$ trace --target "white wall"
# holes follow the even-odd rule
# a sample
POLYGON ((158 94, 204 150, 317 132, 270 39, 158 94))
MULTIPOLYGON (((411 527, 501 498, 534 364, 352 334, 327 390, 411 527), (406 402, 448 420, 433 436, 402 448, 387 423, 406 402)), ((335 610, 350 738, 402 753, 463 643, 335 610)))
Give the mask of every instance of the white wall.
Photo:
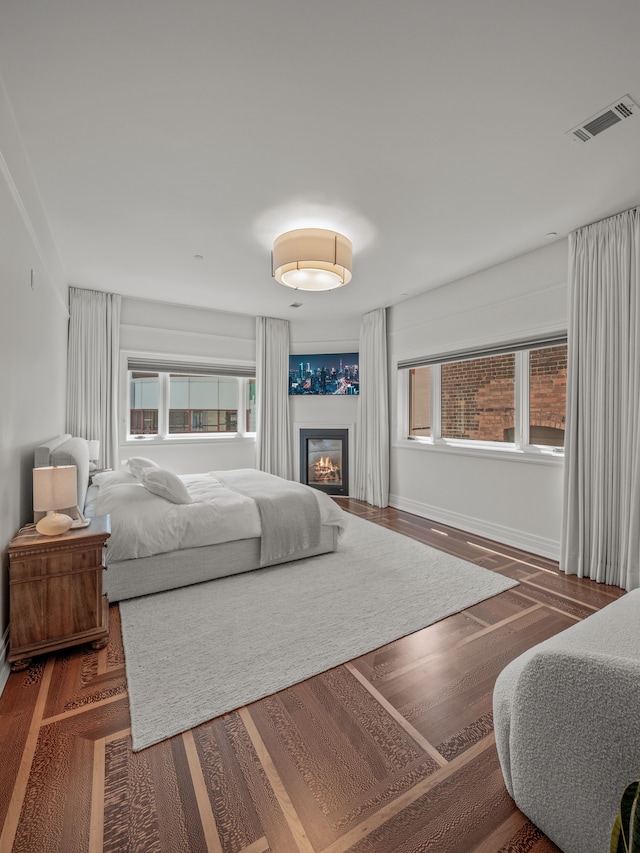
MULTIPOLYGON (((255 363, 255 318, 251 316, 199 309, 148 300, 122 298, 120 352, 136 352, 201 359, 216 359, 255 363)), ((138 455, 154 459, 159 465, 180 474, 256 466, 256 447, 254 438, 226 438, 205 440, 174 439, 162 441, 141 440, 134 442, 120 441, 120 461, 138 455)), ((126 410, 122 404, 120 414, 120 435, 124 436, 126 425, 126 410)), ((125 401, 127 388, 122 388, 125 401)))
POLYGON ((397 395, 397 361, 414 356, 447 352, 491 342, 510 340, 540 332, 567 329, 567 244, 564 239, 388 309, 388 323, 392 425, 391 474, 391 505, 557 559, 559 551, 562 507, 562 459, 546 457, 537 461, 524 461, 508 455, 489 457, 466 451, 404 444, 398 440, 397 395))
POLYGON ((8 673, 5 661, 9 614, 8 578, 6 546, 22 525, 33 520, 32 485, 33 454, 35 446, 64 431, 68 313, 66 306, 67 287, 23 151, 10 107, 0 80, 0 352, 3 368, 0 372, 0 547, 3 567, 0 586, 0 690, 8 673))
MULTIPOLYGON (((292 430, 292 449, 294 465, 294 478, 299 479, 299 430, 313 427, 326 428, 348 428, 349 433, 350 480, 353 485, 353 461, 355 457, 355 426, 357 419, 357 396, 292 396, 290 400, 290 415, 292 430)), ((321 323, 303 319, 290 322, 290 354, 295 355, 320 353, 357 352, 359 347, 360 318, 342 319, 338 318, 329 325, 325 322, 321 323)))

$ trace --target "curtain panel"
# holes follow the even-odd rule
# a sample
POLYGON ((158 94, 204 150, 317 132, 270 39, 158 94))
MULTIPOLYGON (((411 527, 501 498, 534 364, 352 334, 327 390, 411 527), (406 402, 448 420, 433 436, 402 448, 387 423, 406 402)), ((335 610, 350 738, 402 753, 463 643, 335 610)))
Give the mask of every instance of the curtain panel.
POLYGON ((379 507, 388 507, 389 487, 389 437, 386 309, 380 308, 363 315, 361 323, 359 354, 360 393, 358 399, 358 415, 356 431, 355 476, 354 497, 379 507))
POLYGON ((289 353, 289 321, 265 317, 256 317, 256 356, 257 418, 256 423, 257 469, 291 480, 293 468, 292 463, 290 421, 288 391, 289 353))
POLYGON ((118 452, 117 409, 117 399, 121 297, 119 295, 71 287, 69 291, 70 309, 67 370, 67 431, 73 435, 100 441, 100 456, 99 467, 117 467, 118 452))
POLYGON ((560 566, 564 572, 629 589, 639 587, 640 525, 640 211, 635 209, 578 230, 569 238, 569 302, 567 416, 565 441, 564 510, 560 566))

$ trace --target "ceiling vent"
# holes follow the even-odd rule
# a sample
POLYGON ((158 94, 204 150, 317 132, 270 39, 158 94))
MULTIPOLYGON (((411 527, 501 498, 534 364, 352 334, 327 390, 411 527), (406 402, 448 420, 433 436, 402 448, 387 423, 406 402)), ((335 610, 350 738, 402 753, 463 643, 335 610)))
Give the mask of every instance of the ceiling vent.
POLYGON ((639 107, 627 94, 571 130, 565 134, 577 142, 588 142, 597 135, 623 120, 631 117, 639 112, 639 107))

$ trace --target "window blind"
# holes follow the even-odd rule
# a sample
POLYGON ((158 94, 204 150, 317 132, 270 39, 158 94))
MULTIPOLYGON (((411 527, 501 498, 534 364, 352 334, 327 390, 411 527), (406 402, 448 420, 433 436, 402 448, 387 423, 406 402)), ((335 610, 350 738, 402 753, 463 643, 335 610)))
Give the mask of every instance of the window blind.
POLYGON ((176 374, 190 375, 229 376, 247 378, 255 378, 256 372, 255 365, 222 364, 180 361, 137 357, 129 357, 127 361, 128 369, 132 371, 150 373, 158 373, 162 372, 176 374))
POLYGON ((498 344, 444 353, 439 353, 434 355, 402 360, 398 362, 398 369, 407 369, 494 356, 526 350, 532 350, 563 345, 567 343, 567 332, 557 333, 498 344))

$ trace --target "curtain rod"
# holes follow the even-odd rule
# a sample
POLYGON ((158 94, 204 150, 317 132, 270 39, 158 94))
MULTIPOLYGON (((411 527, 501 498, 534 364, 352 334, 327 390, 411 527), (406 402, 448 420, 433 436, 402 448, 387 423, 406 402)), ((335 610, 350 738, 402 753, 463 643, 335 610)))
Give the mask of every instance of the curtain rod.
POLYGON ((591 222, 581 226, 575 229, 569 233, 574 233, 585 228, 587 228, 599 223, 616 217, 628 212, 635 211, 640 211, 640 204, 637 204, 628 209, 624 209, 618 212, 591 222))

